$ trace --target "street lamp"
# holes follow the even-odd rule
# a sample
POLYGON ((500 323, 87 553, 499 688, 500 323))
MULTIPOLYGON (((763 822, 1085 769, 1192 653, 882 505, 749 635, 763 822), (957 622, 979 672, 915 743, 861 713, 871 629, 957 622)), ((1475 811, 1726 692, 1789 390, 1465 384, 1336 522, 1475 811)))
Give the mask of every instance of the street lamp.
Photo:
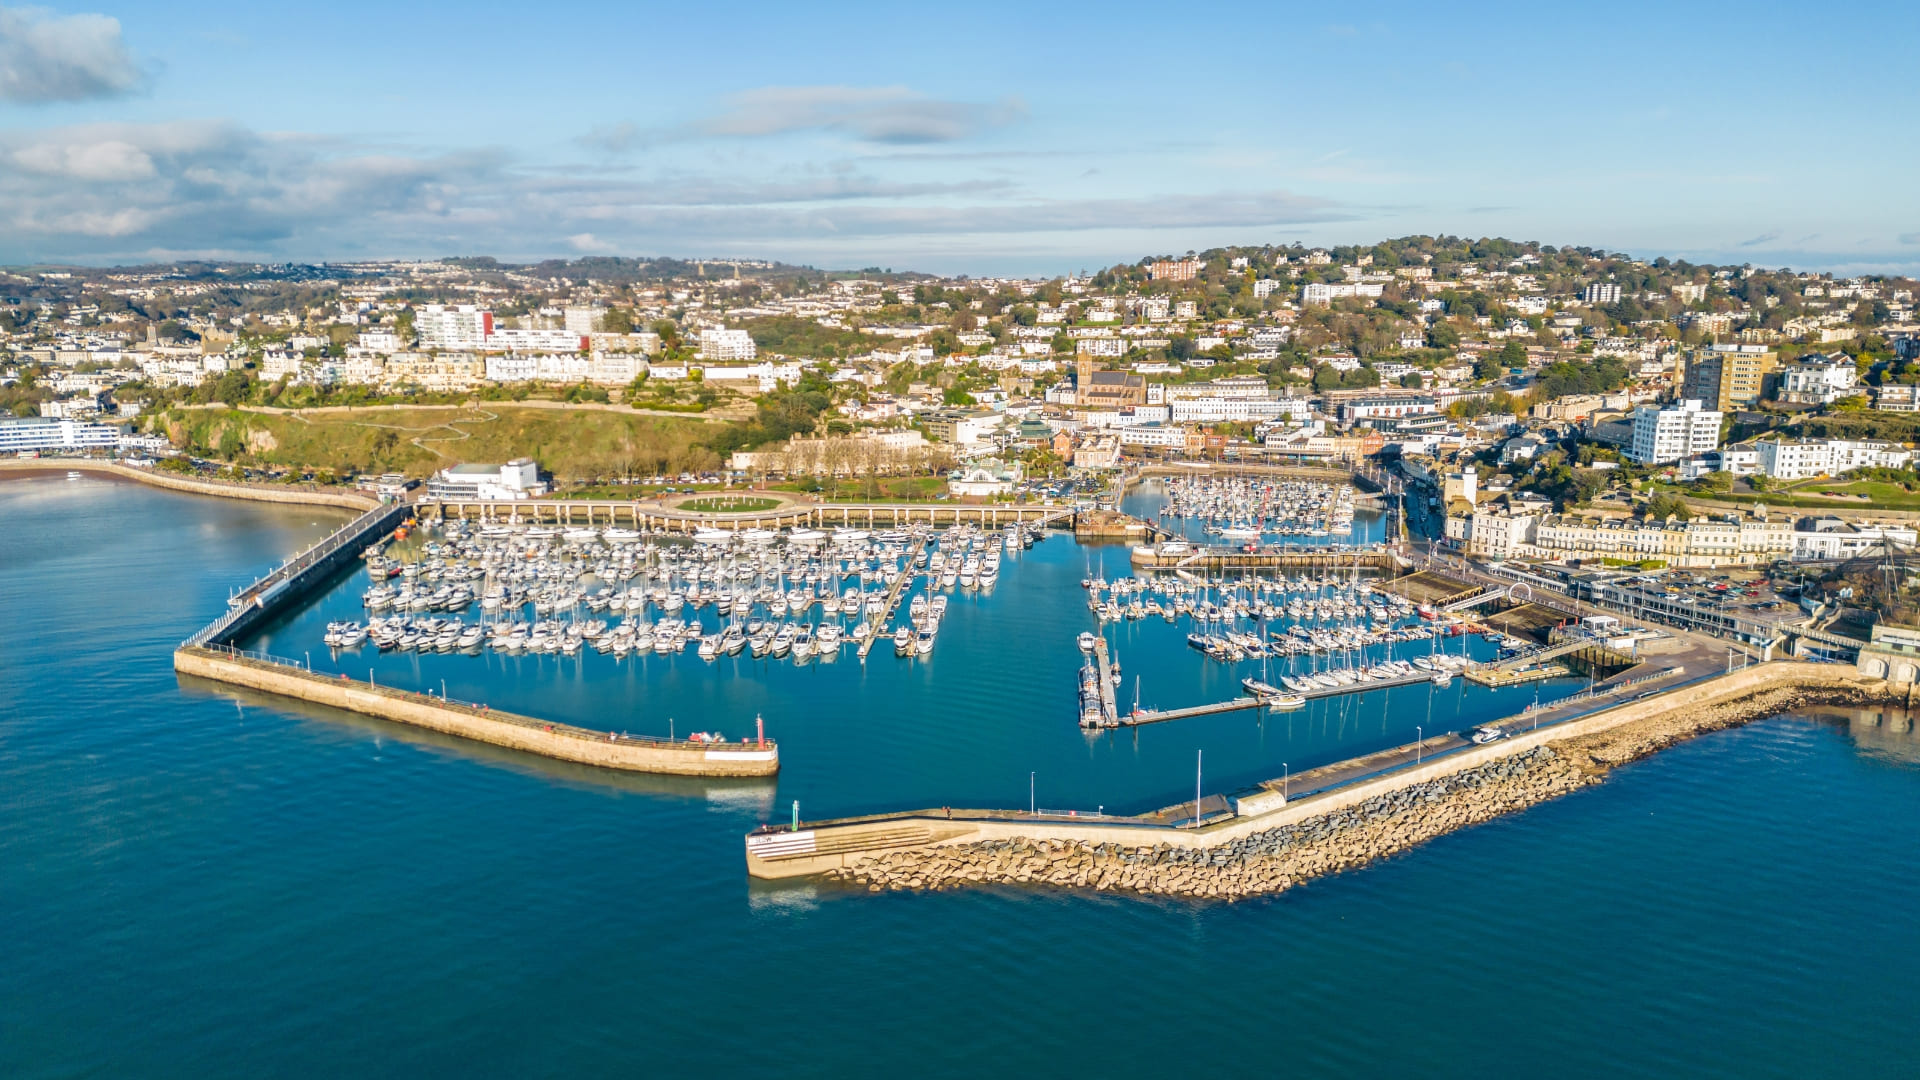
POLYGON ((1416 729, 1417 734, 1416 749, 1416 764, 1420 764, 1423 747, 1424 734, 1423 733, 1423 726, 1417 724, 1416 729))

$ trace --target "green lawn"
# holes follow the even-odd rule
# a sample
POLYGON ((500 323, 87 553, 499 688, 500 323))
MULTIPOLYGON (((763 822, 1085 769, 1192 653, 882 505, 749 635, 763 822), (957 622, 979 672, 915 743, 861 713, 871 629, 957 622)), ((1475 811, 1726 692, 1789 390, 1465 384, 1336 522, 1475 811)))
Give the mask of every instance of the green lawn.
POLYGON ((1920 493, 1909 492, 1897 484, 1873 481, 1848 483, 1816 482, 1789 492, 1741 493, 1702 493, 1682 488, 1661 488, 1689 498, 1748 505, 1757 502, 1772 506, 1815 509, 1830 508, 1920 510, 1920 493), (1864 495, 1868 498, 1825 498, 1820 493, 1829 491, 1839 492, 1850 495, 1864 495))
POLYGON ((779 500, 760 497, 730 496, 714 496, 692 500, 679 504, 675 509, 693 513, 746 513, 768 511, 780 505, 779 500))
POLYGON ((817 495, 822 500, 836 502, 925 502, 947 493, 947 483, 944 477, 884 477, 870 481, 855 479, 842 480, 837 483, 819 483, 808 480, 774 486, 775 490, 817 495))

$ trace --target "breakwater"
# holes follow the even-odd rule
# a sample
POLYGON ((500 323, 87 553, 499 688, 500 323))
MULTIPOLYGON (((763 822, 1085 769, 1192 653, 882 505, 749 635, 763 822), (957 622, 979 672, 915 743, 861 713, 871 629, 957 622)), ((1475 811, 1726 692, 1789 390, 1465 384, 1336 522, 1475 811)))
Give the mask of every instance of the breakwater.
POLYGON ((228 646, 304 598, 306 594, 332 578, 357 559, 364 547, 405 520, 412 511, 405 503, 376 506, 230 597, 228 611, 183 643, 189 646, 228 646))
POLYGON ((879 891, 993 885, 1038 885, 1231 900, 1282 891, 1305 880, 1362 866, 1436 837, 1595 784, 1611 768, 1696 735, 1813 704, 1909 703, 1915 689, 1827 665, 1779 662, 1752 667, 1549 727, 1289 801, 1278 782, 1233 800, 1234 815, 1197 829, 1143 824, 1139 819, 1070 821, 964 811, 885 816, 804 826, 804 843, 764 831, 748 838, 749 872, 765 878, 812 872, 879 891))
POLYGON ((345 490, 305 485, 264 485, 202 479, 90 458, 0 459, 0 472, 35 473, 54 473, 76 471, 113 476, 169 490, 245 500, 288 504, 317 505, 364 511, 381 505, 377 497, 345 490))
POLYGON ((355 680, 312 673, 289 663, 223 650, 188 646, 174 652, 174 667, 179 673, 338 708, 480 742, 570 762, 626 771, 714 777, 755 777, 775 775, 779 768, 778 747, 772 740, 718 743, 625 736, 566 725, 355 680))

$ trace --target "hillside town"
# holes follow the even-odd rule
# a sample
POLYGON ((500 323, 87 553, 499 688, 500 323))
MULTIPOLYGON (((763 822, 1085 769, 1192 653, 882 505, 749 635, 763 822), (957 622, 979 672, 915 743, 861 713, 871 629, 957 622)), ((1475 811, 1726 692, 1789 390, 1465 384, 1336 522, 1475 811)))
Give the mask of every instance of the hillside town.
MULTIPOLYGON (((1364 247, 1247 247, 1162 257, 1054 279, 942 278, 879 269, 836 273, 766 262, 590 259, 515 267, 484 258, 297 266, 185 264, 136 268, 13 268, 0 278, 0 454, 93 453, 310 475, 312 464, 267 451, 249 431, 196 445, 194 410, 282 413, 323 408, 527 402, 711 421, 639 471, 734 483, 858 475, 930 475, 945 498, 1019 498, 1037 478, 1103 474, 1149 459, 1372 462, 1398 468, 1413 492, 1409 513, 1440 545, 1485 558, 1702 567, 1841 557, 1890 541, 1912 544, 1913 528, 1872 512, 1920 507, 1912 445, 1920 419, 1920 335, 1911 280, 1680 263, 1504 240, 1411 237, 1364 247)), ((554 485, 606 480, 613 467, 562 469, 554 485)))

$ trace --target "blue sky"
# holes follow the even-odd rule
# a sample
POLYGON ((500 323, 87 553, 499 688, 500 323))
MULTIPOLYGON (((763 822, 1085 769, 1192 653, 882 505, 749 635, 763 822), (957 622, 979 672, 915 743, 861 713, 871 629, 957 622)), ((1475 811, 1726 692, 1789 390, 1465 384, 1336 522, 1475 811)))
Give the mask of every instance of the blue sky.
POLYGON ((1495 235, 1705 260, 1855 271, 1920 272, 1920 143, 1913 137, 1920 94, 1904 60, 1920 42, 1920 9, 1911 4, 1434 4, 1000 5, 375 4, 281 5, 124 2, 35 9, 0 5, 0 261, 125 261, 188 256, 295 259, 492 254, 507 258, 587 254, 771 257, 835 267, 876 265, 971 274, 1061 272, 1226 243, 1366 241, 1414 232, 1495 235))

